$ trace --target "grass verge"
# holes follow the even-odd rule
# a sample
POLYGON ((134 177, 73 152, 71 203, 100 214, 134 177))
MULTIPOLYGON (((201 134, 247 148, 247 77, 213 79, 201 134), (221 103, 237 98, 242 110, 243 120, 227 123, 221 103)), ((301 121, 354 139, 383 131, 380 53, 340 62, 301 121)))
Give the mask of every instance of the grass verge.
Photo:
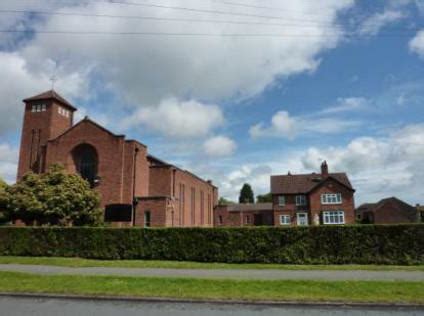
POLYGON ((98 260, 78 258, 39 257, 24 257, 0 256, 0 264, 20 264, 43 265, 74 267, 112 267, 135 268, 161 268, 184 269, 268 269, 291 270, 360 270, 383 271, 424 271, 424 265, 412 266, 375 265, 296 265, 274 264, 239 264, 217 263, 186 262, 170 261, 142 260, 98 260))
POLYGON ((147 298, 152 297, 190 299, 232 300, 267 301, 302 301, 319 302, 326 301, 330 302, 383 303, 405 303, 424 304, 424 282, 338 281, 334 282, 320 281, 261 281, 227 280, 210 280, 163 278, 114 277, 110 276, 43 276, 32 274, 8 272, 0 272, 0 292, 19 293, 40 293, 86 295, 94 296, 98 295, 142 297, 147 298))

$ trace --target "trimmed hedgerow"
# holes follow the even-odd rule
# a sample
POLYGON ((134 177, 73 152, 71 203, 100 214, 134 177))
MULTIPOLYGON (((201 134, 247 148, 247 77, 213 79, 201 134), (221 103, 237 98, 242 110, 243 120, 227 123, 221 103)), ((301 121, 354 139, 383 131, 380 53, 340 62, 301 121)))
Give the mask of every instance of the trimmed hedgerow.
POLYGON ((250 228, 188 228, 142 229, 135 228, 125 229, 101 228, 44 228, 28 227, 24 228, 8 227, 0 228, 0 255, 9 256, 39 256, 76 257, 100 259, 143 259, 240 263, 331 264, 424 264, 424 225, 358 225, 356 226, 324 226, 301 228, 276 228, 272 227, 250 228))

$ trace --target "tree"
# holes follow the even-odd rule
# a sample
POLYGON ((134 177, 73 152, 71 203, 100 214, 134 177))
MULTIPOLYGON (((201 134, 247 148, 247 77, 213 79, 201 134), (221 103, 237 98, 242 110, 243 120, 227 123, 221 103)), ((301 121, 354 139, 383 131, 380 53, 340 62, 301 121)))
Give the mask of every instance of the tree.
POLYGON ((254 203, 254 194, 250 184, 246 183, 245 183, 242 188, 240 192, 239 199, 239 203, 254 203))
POLYGON ((257 203, 271 203, 272 201, 272 194, 270 193, 266 193, 268 194, 258 195, 257 198, 257 203))
POLYGON ((228 200, 223 197, 221 197, 218 202, 218 205, 229 205, 236 204, 232 201, 228 200))
POLYGON ((9 213, 7 207, 9 199, 9 194, 7 190, 8 189, 8 185, 0 178, 0 224, 3 224, 9 221, 9 213))
POLYGON ((58 165, 54 165, 45 173, 41 175, 30 173, 26 174, 21 181, 9 188, 10 197, 8 205, 9 210, 13 219, 20 219, 28 224, 55 225, 65 226, 70 225, 80 226, 85 225, 97 225, 100 221, 101 215, 101 211, 99 207, 100 201, 98 194, 90 188, 90 184, 78 175, 72 174, 66 174, 63 168, 58 165))

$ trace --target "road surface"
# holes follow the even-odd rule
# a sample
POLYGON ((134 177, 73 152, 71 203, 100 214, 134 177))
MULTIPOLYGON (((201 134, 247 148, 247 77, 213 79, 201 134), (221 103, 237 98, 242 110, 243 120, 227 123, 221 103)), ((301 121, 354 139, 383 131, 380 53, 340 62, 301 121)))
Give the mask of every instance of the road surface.
POLYGON ((65 316, 78 315, 101 316, 112 316, 121 315, 130 316, 134 315, 151 316, 222 316, 226 315, 237 316, 251 316, 255 315, 268 316, 353 316, 403 316, 424 315, 424 309, 411 308, 354 307, 336 307, 314 306, 288 306, 242 305, 195 303, 138 302, 112 300, 112 301, 99 300, 61 299, 29 297, 25 298, 2 296, 0 299, 0 316, 54 316, 58 315, 65 316))

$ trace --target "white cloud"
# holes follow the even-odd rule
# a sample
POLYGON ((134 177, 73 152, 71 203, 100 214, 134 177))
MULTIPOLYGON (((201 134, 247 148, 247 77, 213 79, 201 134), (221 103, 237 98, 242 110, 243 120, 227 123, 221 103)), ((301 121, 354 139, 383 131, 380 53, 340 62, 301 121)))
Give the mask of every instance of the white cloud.
POLYGON ((76 113, 75 111, 74 120, 74 124, 80 121, 86 117, 87 116, 92 120, 101 125, 106 127, 109 125, 110 121, 109 117, 105 114, 104 113, 90 112, 85 108, 83 107, 78 107, 78 111, 76 113))
POLYGON ((353 111, 357 110, 364 109, 368 102, 366 98, 360 97, 349 97, 347 98, 339 98, 336 105, 327 108, 321 111, 320 113, 325 114, 332 114, 336 113, 353 111))
POLYGON ((218 182, 219 185, 220 195, 230 199, 236 201, 239 194, 241 188, 244 183, 248 183, 251 185, 255 195, 261 194, 269 192, 270 178, 272 171, 271 167, 265 163, 258 165, 253 165, 245 164, 239 167, 232 171, 228 174, 222 175, 218 182))
POLYGON ((406 126, 386 137, 377 138, 373 137, 363 137, 354 139, 345 147, 318 148, 314 147, 308 149, 301 159, 305 168, 310 169, 317 166, 324 159, 328 161, 333 170, 348 172, 357 191, 356 197, 359 202, 368 201, 372 202, 388 196, 397 196, 413 203, 419 202, 422 197, 421 189, 424 185, 424 171, 422 167, 424 163, 424 124, 406 126))
POLYGON ((422 58, 424 58, 424 29, 420 31, 416 34, 416 35, 409 43, 409 47, 411 52, 413 52, 417 54, 422 58))
MULTIPOLYGON (((134 104, 156 104, 162 99, 174 96, 180 99, 190 98, 212 102, 233 98, 246 98, 259 93, 274 82, 277 77, 284 77, 305 72, 314 71, 319 64, 321 53, 336 46, 344 34, 336 22, 337 13, 355 4, 353 0, 323 0, 318 3, 307 0, 271 1, 269 5, 278 8, 274 12, 265 13, 260 9, 224 5, 216 1, 210 1, 164 0, 163 4, 254 15, 278 15, 282 18, 269 20, 260 18, 190 12, 159 8, 148 8, 104 2, 78 1, 58 3, 48 9, 87 14, 116 15, 140 15, 163 18, 204 19, 204 22, 158 21, 149 20, 69 16, 44 16, 41 21, 33 20, 30 26, 36 30, 56 30, 118 32, 156 32, 221 34, 225 33, 278 34, 282 36, 270 37, 176 36, 155 36, 59 35, 35 34, 34 39, 25 39, 20 50, 32 71, 40 69, 45 60, 58 60, 68 71, 82 71, 93 66, 93 73, 104 80, 105 84, 134 104), (229 20, 237 22, 281 23, 285 26, 235 24, 206 22, 208 20, 229 20), (303 20, 305 16, 312 13, 320 23, 298 24, 293 21, 303 20)), ((11 26, 22 21, 23 17, 18 15, 16 19, 7 23, 11 26)), ((12 7, 17 5, 9 1, 12 7)))
POLYGON ((208 156, 228 156, 233 155, 237 147, 236 143, 231 139, 225 136, 216 136, 206 140, 203 145, 204 151, 208 156))
POLYGON ((315 116, 308 117, 304 116, 293 117, 286 111, 279 111, 271 118, 271 123, 268 127, 263 123, 256 124, 250 128, 249 133, 252 138, 265 137, 280 137, 292 140, 300 135, 327 134, 331 134, 343 132, 347 129, 355 127, 360 125, 360 122, 349 120, 345 120, 338 118, 319 118, 315 116))
POLYGON ((387 9, 381 13, 376 13, 372 15, 365 20, 360 27, 359 32, 360 35, 374 35, 378 34, 381 29, 388 25, 398 21, 406 17, 406 15, 398 9, 397 10, 391 9, 387 9))
POLYGON ((18 149, 13 147, 6 143, 0 143, 0 177, 4 179, 7 183, 13 183, 16 179, 17 164, 18 156, 18 149))
POLYGON ((174 98, 170 98, 160 102, 157 107, 145 107, 138 110, 128 118, 126 118, 122 124, 128 128, 140 125, 145 126, 166 136, 178 138, 197 137, 207 136, 214 128, 223 124, 224 120, 223 114, 218 106, 205 104, 193 100, 187 101, 181 101, 174 98))
MULTIPOLYGON (((22 99, 44 91, 50 88, 49 78, 53 72, 53 62, 50 60, 45 60, 42 66, 43 70, 32 72, 28 69, 28 65, 25 59, 19 53, 14 53, 0 52, 0 63, 2 66, 2 77, 5 79, 0 86, 0 95, 2 98, 0 105, 0 136, 5 133, 12 131, 16 131, 21 125, 24 105, 23 107, 22 99)), ((85 85, 83 83, 84 81, 81 75, 74 72, 62 75, 58 87, 65 97, 72 97, 83 93, 85 85)))

